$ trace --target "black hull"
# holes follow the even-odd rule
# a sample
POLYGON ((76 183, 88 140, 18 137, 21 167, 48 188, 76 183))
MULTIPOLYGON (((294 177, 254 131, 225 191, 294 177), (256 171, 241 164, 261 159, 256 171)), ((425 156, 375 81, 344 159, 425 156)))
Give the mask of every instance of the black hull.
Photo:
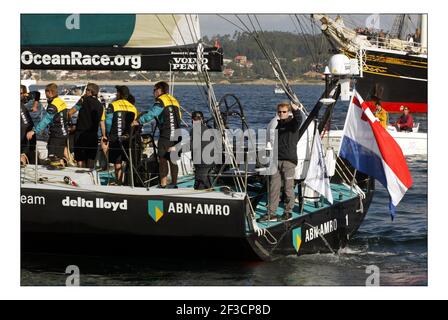
POLYGON ((263 259, 274 259, 281 256, 298 254, 299 255, 337 252, 340 248, 344 248, 360 227, 366 215, 373 196, 373 191, 366 193, 366 197, 362 202, 362 209, 359 198, 346 201, 335 206, 324 209, 269 229, 270 233, 277 239, 277 243, 273 244, 268 239, 253 235, 248 239, 250 244, 259 257, 263 259), (332 222, 337 223, 337 228, 333 231, 320 237, 310 231, 315 227, 320 228, 332 222), (294 230, 300 230, 301 240, 301 245, 294 247, 294 230))
POLYGON ((245 212, 246 202, 242 199, 224 201, 213 199, 184 198, 195 205, 210 203, 229 206, 229 215, 224 215, 167 214, 157 222, 148 215, 147 203, 155 198, 164 201, 166 208, 171 201, 178 202, 179 198, 133 195, 116 195, 78 191, 63 192, 54 189, 22 188, 22 197, 45 197, 45 208, 36 208, 35 204, 31 205, 22 203, 21 218, 21 235, 22 254, 30 252, 124 256, 128 255, 213 258, 248 260, 268 260, 291 254, 305 254, 336 251, 345 245, 361 225, 370 204, 373 194, 373 185, 363 202, 363 209, 360 213, 360 201, 358 197, 353 198, 275 226, 266 229, 278 241, 274 245, 268 242, 267 237, 255 235, 248 226, 245 212), (68 196, 72 199, 79 197, 87 199, 101 198, 107 201, 122 201, 127 198, 127 212, 107 212, 101 209, 65 207, 60 204, 68 196), (324 240, 315 233, 310 239, 311 227, 329 228, 323 236, 324 240), (297 236, 298 229, 303 241, 298 249, 293 237, 297 236))
MULTIPOLYGON (((357 80, 356 85, 356 89, 366 101, 372 100, 376 97, 381 99, 383 107, 390 112, 401 112, 400 107, 403 105, 408 106, 412 112, 416 112, 427 113, 427 58, 423 56, 416 56, 404 54, 371 50, 366 50, 365 61, 365 65, 363 69, 363 77, 357 80)), ((346 51, 347 55, 353 58, 357 55, 346 51)))

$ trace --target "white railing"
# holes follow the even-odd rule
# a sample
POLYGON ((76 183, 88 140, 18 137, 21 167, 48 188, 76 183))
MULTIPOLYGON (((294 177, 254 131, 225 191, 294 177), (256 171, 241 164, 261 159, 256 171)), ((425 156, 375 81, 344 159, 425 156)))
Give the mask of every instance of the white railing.
POLYGON ((382 49, 397 50, 410 52, 414 53, 425 54, 427 53, 427 48, 418 42, 410 42, 405 40, 383 37, 375 36, 371 36, 369 40, 366 39, 372 46, 378 48, 382 49))

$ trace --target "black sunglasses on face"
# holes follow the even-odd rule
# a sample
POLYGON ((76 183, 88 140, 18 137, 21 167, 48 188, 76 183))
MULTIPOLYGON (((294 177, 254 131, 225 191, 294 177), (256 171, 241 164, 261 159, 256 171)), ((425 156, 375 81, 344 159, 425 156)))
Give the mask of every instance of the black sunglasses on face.
POLYGON ((284 113, 288 113, 288 111, 278 111, 277 113, 279 114, 284 113))

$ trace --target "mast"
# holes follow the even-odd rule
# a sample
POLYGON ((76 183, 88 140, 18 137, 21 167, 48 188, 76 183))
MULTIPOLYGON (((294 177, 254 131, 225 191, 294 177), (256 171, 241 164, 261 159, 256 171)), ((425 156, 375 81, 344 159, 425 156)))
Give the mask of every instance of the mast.
POLYGON ((406 15, 407 14, 401 14, 396 16, 394 22, 391 32, 391 37, 393 38, 397 38, 401 39, 403 38, 402 35, 404 23, 406 15))
POLYGON ((423 53, 424 52, 427 50, 427 30, 428 24, 427 26, 428 21, 427 20, 427 14, 422 14, 421 16, 420 35, 420 40, 423 53))

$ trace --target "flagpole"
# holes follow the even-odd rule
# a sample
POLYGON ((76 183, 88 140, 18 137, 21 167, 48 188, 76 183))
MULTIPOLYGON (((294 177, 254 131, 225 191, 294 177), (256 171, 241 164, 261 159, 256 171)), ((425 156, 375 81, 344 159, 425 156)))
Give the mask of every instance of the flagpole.
POLYGON ((341 148, 343 140, 343 138, 346 132, 347 124, 348 120, 348 116, 351 111, 353 107, 353 99, 355 95, 356 89, 356 87, 353 88, 352 96, 350 100, 349 106, 345 120, 343 130, 341 137, 340 144, 338 150, 338 155, 336 156, 340 157, 341 148))

